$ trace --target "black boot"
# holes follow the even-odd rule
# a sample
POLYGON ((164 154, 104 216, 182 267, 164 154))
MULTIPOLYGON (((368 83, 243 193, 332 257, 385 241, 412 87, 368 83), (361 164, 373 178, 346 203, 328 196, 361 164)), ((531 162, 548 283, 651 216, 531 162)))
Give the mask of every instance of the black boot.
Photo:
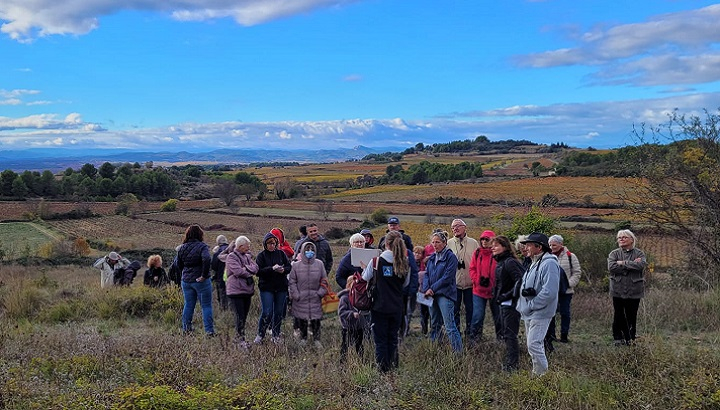
POLYGON ((563 333, 562 335, 561 333, 561 337, 559 341, 559 342, 563 343, 567 343, 569 342, 568 338, 568 334, 567 333, 563 333))

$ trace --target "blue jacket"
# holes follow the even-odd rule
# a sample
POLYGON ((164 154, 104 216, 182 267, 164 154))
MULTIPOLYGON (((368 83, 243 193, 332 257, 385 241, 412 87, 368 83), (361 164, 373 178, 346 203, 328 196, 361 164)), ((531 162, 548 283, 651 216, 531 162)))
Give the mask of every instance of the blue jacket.
POLYGON ((190 283, 195 282, 199 277, 210 278, 209 270, 210 271, 211 258, 208 246, 203 242, 196 240, 191 240, 181 245, 176 260, 178 270, 182 272, 182 281, 190 283))
POLYGON ((456 275, 458 260, 454 253, 447 247, 440 252, 432 253, 426 264, 426 273, 423 280, 422 292, 426 292, 429 288, 433 290, 434 295, 445 297, 455 302, 457 297, 456 280, 456 275))
POLYGON ((524 320, 535 319, 549 319, 554 317, 556 313, 558 298, 560 274, 560 268, 556 256, 549 252, 545 252, 540 259, 533 262, 525 273, 523 277, 520 289, 534 288, 536 291, 536 296, 525 297, 521 295, 518 300, 516 309, 524 320))
POLYGON ((337 268, 335 278, 337 283, 341 289, 345 289, 347 283, 347 279, 355 273, 362 273, 363 268, 353 266, 351 262, 351 253, 349 250, 342 258, 337 268))
POLYGON ((412 249, 408 249, 408 261, 410 269, 410 281, 408 285, 404 288, 403 292, 404 296, 411 296, 414 298, 419 288, 419 270, 412 249))

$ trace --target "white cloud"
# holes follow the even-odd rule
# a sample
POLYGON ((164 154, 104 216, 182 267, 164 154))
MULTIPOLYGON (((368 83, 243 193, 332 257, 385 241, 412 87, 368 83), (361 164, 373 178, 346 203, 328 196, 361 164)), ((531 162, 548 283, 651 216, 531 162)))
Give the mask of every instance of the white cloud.
POLYGON ((41 146, 49 141, 76 148, 118 148, 147 151, 204 151, 227 148, 267 149, 271 150, 309 148, 348 148, 359 145, 382 148, 474 138, 483 134, 492 140, 509 139, 527 139, 535 142, 549 144, 561 141, 574 146, 615 147, 634 143, 631 134, 633 126, 665 124, 674 109, 686 114, 703 116, 703 108, 720 107, 720 92, 668 96, 664 98, 624 101, 511 106, 488 110, 451 113, 431 120, 407 120, 398 118, 382 120, 363 119, 304 122, 294 121, 253 123, 233 122, 211 123, 186 123, 160 128, 121 130, 108 130, 97 124, 84 122, 78 113, 63 117, 53 114, 43 114, 20 118, 0 117, 0 145, 5 149, 41 146))
POLYGON ((348 75, 343 78, 343 81, 348 82, 356 82, 361 81, 364 79, 362 75, 358 74, 352 74, 348 75))
POLYGON ((716 47, 720 41, 720 30, 717 23, 720 18, 720 3, 699 9, 658 15, 645 22, 615 25, 605 29, 596 28, 571 39, 579 44, 575 47, 558 49, 516 57, 517 62, 522 66, 541 68, 574 65, 598 66, 598 71, 590 77, 593 82, 605 84, 660 85, 707 83, 720 80, 720 72, 717 68, 720 57, 716 47))
POLYGON ((124 1, 114 0, 72 1, 44 0, 3 0, 0 4, 0 20, 5 21, 0 30, 11 38, 21 42, 28 42, 37 37, 61 34, 83 35, 99 27, 99 17, 116 13, 125 10, 140 10, 167 13, 179 21, 204 21, 230 17, 240 24, 248 26, 315 10, 319 8, 348 4, 360 0, 173 0, 130 0, 124 1))

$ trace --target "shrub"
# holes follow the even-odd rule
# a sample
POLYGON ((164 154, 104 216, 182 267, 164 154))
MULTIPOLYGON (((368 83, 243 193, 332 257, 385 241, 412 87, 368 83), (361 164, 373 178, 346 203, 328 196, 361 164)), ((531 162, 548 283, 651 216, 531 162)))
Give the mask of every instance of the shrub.
POLYGON ((539 232, 550 235, 556 232, 557 220, 541 212, 539 208, 533 206, 529 212, 525 215, 519 216, 513 218, 511 226, 506 234, 512 241, 520 235, 526 235, 535 232, 539 232))
POLYGON ((378 224, 383 224, 387 223, 387 221, 389 213, 386 209, 382 208, 378 208, 374 210, 373 211, 370 216, 370 220, 378 224))
POLYGON ((177 205, 179 201, 176 199, 170 199, 163 203, 163 204, 160 209, 161 212, 173 212, 177 210, 177 205))

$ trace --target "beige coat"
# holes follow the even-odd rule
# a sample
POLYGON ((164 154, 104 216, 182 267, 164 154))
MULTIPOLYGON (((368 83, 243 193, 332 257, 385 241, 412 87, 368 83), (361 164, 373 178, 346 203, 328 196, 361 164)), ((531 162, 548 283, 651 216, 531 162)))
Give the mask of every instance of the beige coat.
POLYGON ((462 240, 455 237, 449 239, 446 246, 454 253, 458 260, 459 267, 464 260, 464 268, 458 267, 456 274, 456 288, 462 290, 472 288, 473 284, 469 274, 469 268, 475 251, 479 246, 478 241, 466 235, 462 240))

